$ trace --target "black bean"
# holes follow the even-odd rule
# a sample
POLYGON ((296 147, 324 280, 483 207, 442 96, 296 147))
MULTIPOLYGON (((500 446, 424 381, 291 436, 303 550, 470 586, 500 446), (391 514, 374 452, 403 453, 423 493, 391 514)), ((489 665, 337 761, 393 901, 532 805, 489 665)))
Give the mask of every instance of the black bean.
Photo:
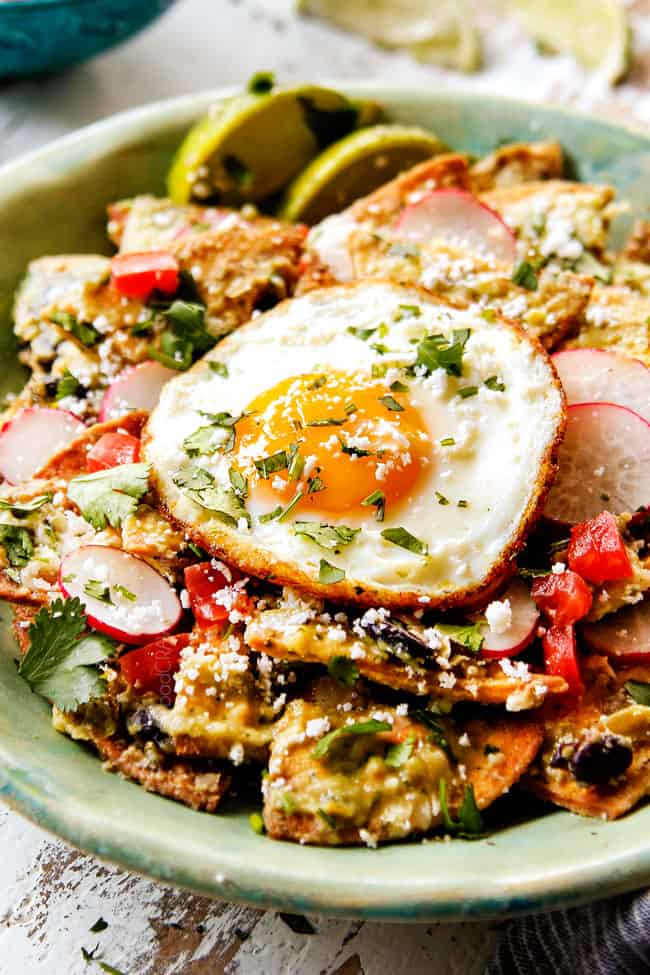
POLYGON ((569 767, 577 781, 589 784, 602 785, 623 774, 629 767, 632 761, 633 755, 632 749, 619 737, 611 734, 605 734, 593 740, 585 742, 578 747, 569 761, 569 767))

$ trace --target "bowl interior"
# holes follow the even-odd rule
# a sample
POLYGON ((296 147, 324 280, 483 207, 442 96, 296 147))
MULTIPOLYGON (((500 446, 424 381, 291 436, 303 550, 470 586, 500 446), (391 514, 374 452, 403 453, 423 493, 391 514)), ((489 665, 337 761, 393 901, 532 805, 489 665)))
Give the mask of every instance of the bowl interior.
MULTIPOLYGON (((501 828, 485 840, 399 844, 376 850, 303 848, 258 837, 248 826, 248 811, 231 806, 220 816, 202 815, 104 772, 93 753, 52 731, 48 708, 16 675, 9 609, 3 605, 0 623, 0 797, 35 821, 81 847, 149 875, 219 897, 294 910, 396 920, 499 916, 570 903, 642 885, 650 874, 650 850, 644 837, 650 829, 650 805, 613 824, 548 811, 501 828)), ((18 388, 22 379, 10 327, 12 295, 29 260, 47 254, 90 251, 109 252, 103 211, 108 202, 140 192, 162 193, 169 158, 188 124, 216 97, 208 93, 148 107, 97 124, 0 169, 0 352, 4 363, 0 391, 18 388)), ((357 84, 348 90, 352 96, 371 95, 383 102, 391 119, 429 127, 452 147, 481 154, 502 141, 559 138, 579 179, 610 181, 640 214, 650 203, 650 140, 645 135, 557 109, 476 96, 433 95, 357 84)))

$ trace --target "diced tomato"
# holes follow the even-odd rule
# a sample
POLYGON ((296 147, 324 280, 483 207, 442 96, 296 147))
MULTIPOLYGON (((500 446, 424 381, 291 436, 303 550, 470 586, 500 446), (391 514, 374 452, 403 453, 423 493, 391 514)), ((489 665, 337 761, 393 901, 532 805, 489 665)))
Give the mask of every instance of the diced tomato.
POLYGON ((598 585, 607 582, 612 582, 632 578, 633 569, 615 518, 609 511, 604 511, 596 517, 573 527, 571 531, 571 539, 568 550, 568 558, 570 567, 588 581, 598 585))
POLYGON ((118 432, 104 434, 89 451, 87 457, 87 471, 92 472, 104 470, 126 464, 135 463, 139 460, 140 452, 140 440, 132 435, 118 432))
POLYGON ((179 668, 181 651, 188 645, 189 635, 184 633, 164 637, 139 648, 129 651, 120 657, 119 664, 123 678, 140 693, 154 692, 166 703, 171 706, 175 697, 174 684, 174 675, 179 668))
POLYGON ((561 626, 555 625, 548 628, 542 639, 546 673, 562 677, 568 683, 570 693, 580 694, 583 688, 576 648, 575 634, 572 626, 561 626))
POLYGON ((146 301, 154 291, 172 295, 179 287, 179 264, 171 253, 152 251, 150 252, 121 254, 114 257, 111 262, 112 280, 115 287, 122 295, 134 299, 146 301))
POLYGON ((243 613, 249 612, 250 601, 244 588, 233 588, 236 583, 241 580, 241 575, 234 569, 230 570, 230 579, 209 560, 187 567, 184 572, 185 584, 189 596, 191 608, 197 623, 202 629, 225 623, 228 619, 231 608, 243 613))
POLYGON ((559 574, 551 574, 534 580, 531 592, 532 598, 540 609, 545 612, 556 626, 568 626, 583 618, 589 612, 592 602, 592 593, 588 586, 578 574, 569 569, 559 574))

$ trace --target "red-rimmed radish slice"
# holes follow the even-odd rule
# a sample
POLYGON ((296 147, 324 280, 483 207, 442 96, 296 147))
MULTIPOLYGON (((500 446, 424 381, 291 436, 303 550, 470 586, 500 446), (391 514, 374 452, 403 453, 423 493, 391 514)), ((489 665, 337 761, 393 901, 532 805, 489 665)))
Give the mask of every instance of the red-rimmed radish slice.
POLYGON ((11 484, 17 484, 30 479, 53 455, 68 445, 86 429, 82 421, 71 412, 53 408, 31 407, 22 410, 4 424, 0 432, 0 475, 11 484))
POLYGON ((59 574, 59 586, 66 597, 77 597, 81 600, 90 625, 97 630, 128 644, 141 644, 168 633, 176 627, 182 614, 181 603, 174 589, 158 572, 142 559, 118 549, 103 546, 85 545, 69 553, 62 561, 59 574))
POLYGON ((581 637, 593 651, 608 655, 624 663, 647 662, 650 658, 650 600, 646 600, 607 616, 598 622, 584 625, 580 628, 581 637))
POLYGON ((118 376, 105 393, 99 415, 100 422, 120 418, 130 411, 137 409, 151 410, 157 405, 163 386, 178 373, 153 360, 149 360, 128 368, 118 376))
POLYGON ((477 197, 463 190, 450 188, 434 190, 403 210, 395 226, 395 235, 400 239, 418 243, 426 243, 435 238, 468 250, 510 264, 516 259, 516 237, 497 213, 482 203, 477 197))
POLYGON ((501 599, 510 601, 511 623, 503 633, 493 632, 487 624, 482 627, 484 641, 480 653, 483 658, 494 659, 514 656, 525 649, 535 637, 539 620, 539 612, 530 595, 528 588, 521 579, 514 579, 501 599))
POLYGON ((609 403, 581 403, 569 407, 566 435, 559 453, 559 470, 556 481, 549 495, 544 512, 547 517, 558 522, 574 524, 594 517, 604 509, 616 514, 634 511, 650 502, 650 424, 638 414, 628 408, 609 403))
POLYGON ((596 402, 607 402, 630 408, 650 422, 650 370, 639 360, 606 350, 598 349, 571 349, 557 353, 552 357, 566 394, 569 404, 596 402))

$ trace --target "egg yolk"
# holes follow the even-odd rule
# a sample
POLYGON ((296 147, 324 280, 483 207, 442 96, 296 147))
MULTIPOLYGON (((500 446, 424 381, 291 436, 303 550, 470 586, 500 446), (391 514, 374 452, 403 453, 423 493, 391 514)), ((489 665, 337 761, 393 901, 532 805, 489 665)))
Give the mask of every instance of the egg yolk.
POLYGON ((250 403, 237 426, 237 467, 249 478, 249 494, 265 506, 286 505, 298 496, 294 510, 298 517, 312 511, 321 514, 351 514, 359 518, 373 517, 379 508, 392 508, 413 494, 422 471, 431 461, 431 438, 418 409, 411 404, 408 392, 388 390, 385 383, 360 374, 331 372, 326 375, 309 374, 287 379, 261 394, 250 403))

